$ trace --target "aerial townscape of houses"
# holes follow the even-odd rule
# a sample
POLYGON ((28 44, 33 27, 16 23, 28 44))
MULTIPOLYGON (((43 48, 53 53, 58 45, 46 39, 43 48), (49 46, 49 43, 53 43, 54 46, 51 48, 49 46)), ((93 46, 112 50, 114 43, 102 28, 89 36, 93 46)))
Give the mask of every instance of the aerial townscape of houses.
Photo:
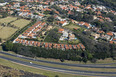
MULTIPOLYGON (((34 24, 34 25, 30 27, 22 34, 17 37, 13 42, 14 43, 20 43, 27 46, 36 46, 41 47, 48 48, 52 49, 50 48, 55 48, 64 50, 73 49, 83 49, 84 51, 85 47, 82 43, 80 43, 77 45, 62 44, 52 43, 41 42, 35 41, 30 41, 23 39, 26 38, 38 38, 35 36, 38 36, 37 32, 41 30, 44 25, 46 25, 46 23, 44 22, 38 21, 38 22, 34 24)), ((63 38, 65 38, 69 37, 69 40, 74 39, 75 39, 75 35, 70 33, 69 35, 68 33, 63 30, 65 29, 59 29, 58 33, 59 31, 59 33, 63 33, 63 34, 59 40, 63 40, 63 38)))
MULTIPOLYGON (((110 44, 116 43, 116 32, 111 32, 113 31, 106 32, 92 24, 88 22, 81 21, 77 21, 73 19, 65 17, 63 19, 61 12, 51 6, 55 5, 60 8, 57 8, 66 11, 68 15, 72 15, 75 13, 71 10, 82 13, 87 12, 87 10, 90 10, 96 14, 93 16, 93 20, 98 20, 98 21, 103 23, 104 22, 112 22, 111 18, 102 16, 102 12, 109 13, 114 13, 112 14, 116 15, 116 12, 112 10, 107 10, 107 7, 106 7, 102 5, 83 5, 78 1, 74 1, 73 3, 69 4, 70 3, 69 1, 71 0, 56 0, 58 1, 50 0, 46 0, 45 2, 40 0, 13 0, 17 2, 15 2, 14 1, 12 5, 6 3, 0 4, 1 5, 3 9, 1 10, 5 10, 7 9, 9 14, 14 14, 15 12, 15 15, 20 17, 32 19, 36 19, 37 21, 35 24, 30 27, 24 32, 17 37, 13 42, 14 43, 20 43, 27 46, 36 46, 48 48, 55 48, 64 50, 71 49, 81 49, 85 50, 85 46, 82 44, 80 40, 79 39, 79 43, 73 45, 71 44, 52 43, 47 42, 33 41, 25 40, 28 38, 35 39, 41 37, 41 34, 44 35, 48 32, 54 29, 54 25, 55 25, 60 28, 58 28, 58 33, 61 33, 61 35, 59 39, 59 41, 68 40, 66 41, 77 40, 78 38, 74 33, 69 30, 68 30, 64 27, 68 25, 71 23, 72 23, 81 27, 85 29, 84 30, 83 32, 90 31, 92 32, 90 36, 91 36, 95 39, 94 40, 98 41, 99 38, 107 40, 110 44), (55 19, 52 24, 48 22, 44 21, 45 20, 49 17, 46 14, 46 12, 54 13, 53 18, 54 16, 54 20, 55 19), (20 2, 27 2, 27 4, 23 5, 22 6, 20 2), (30 4, 34 2, 39 4, 30 4)), ((79 28, 74 28, 75 30, 79 28)))

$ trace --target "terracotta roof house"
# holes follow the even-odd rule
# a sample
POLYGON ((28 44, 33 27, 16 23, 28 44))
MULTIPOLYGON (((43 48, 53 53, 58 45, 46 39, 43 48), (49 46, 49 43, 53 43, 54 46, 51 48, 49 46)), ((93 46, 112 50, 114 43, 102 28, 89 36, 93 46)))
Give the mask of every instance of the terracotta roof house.
POLYGON ((111 41, 108 43, 112 44, 116 44, 116 41, 111 41))
POLYGON ((43 47, 48 48, 49 43, 45 43, 45 46, 43 47))
POLYGON ((65 44, 61 44, 61 49, 64 50, 65 50, 64 45, 65 44))
POLYGON ((81 42, 79 45, 81 48, 82 49, 83 49, 84 51, 85 47, 81 42))
POLYGON ((103 19, 99 19, 100 22, 104 22, 104 20, 103 19))
POLYGON ((22 40, 22 44, 25 45, 26 41, 27 40, 22 40))
POLYGON ((33 33, 35 33, 39 31, 40 30, 36 28, 36 29, 33 30, 33 33))
POLYGON ((37 42, 35 40, 33 45, 36 46, 37 46, 37 42))
POLYGON ((58 11, 54 11, 55 13, 60 14, 58 11))
POLYGON ((109 36, 113 36, 113 32, 108 32, 107 35, 109 36))
POLYGON ((80 47, 81 46, 77 45, 77 48, 80 49, 80 47))
POLYGON ((112 41, 115 42, 116 42, 116 38, 113 38, 112 41))
POLYGON ((71 19, 70 20, 71 22, 75 24, 78 24, 79 22, 75 20, 71 19))
POLYGON ((49 44, 49 48, 52 49, 52 45, 54 44, 50 43, 49 44))
POLYGON ((111 41, 108 43, 112 44, 115 42, 111 41))
POLYGON ((91 9, 91 5, 89 5, 84 8, 86 9, 91 9))
POLYGON ((20 38, 19 43, 22 43, 23 40, 21 39, 20 38))
POLYGON ((40 47, 40 42, 37 42, 37 46, 40 47))
POLYGON ((53 44, 53 48, 57 48, 57 44, 53 44))
POLYGON ((62 26, 68 25, 69 23, 65 20, 63 21, 57 21, 58 24, 62 26))
POLYGON ((91 27, 89 23, 85 22, 79 22, 78 24, 81 26, 83 26, 88 29, 91 27))
POLYGON ((33 38, 33 33, 30 33, 28 36, 28 38, 33 38))
POLYGON ((17 38, 12 42, 15 43, 19 43, 20 41, 21 40, 17 38))
POLYGON ((69 48, 72 49, 72 45, 69 45, 69 48))
POLYGON ((86 23, 84 24, 85 28, 90 28, 91 27, 89 23, 86 23))
POLYGON ((44 22, 40 24, 42 25, 40 26, 43 26, 47 24, 44 22))
POLYGON ((99 10, 97 13, 97 15, 101 15, 102 14, 99 10))
POLYGON ((72 49, 77 49, 76 45, 71 46, 74 48, 72 49))
POLYGON ((104 31, 100 30, 96 33, 100 34, 105 33, 104 31))
POLYGON ((74 40, 75 39, 75 35, 73 34, 69 34, 68 38, 69 36, 69 40, 74 40))
POLYGON ((58 45, 57 43, 57 49, 60 49, 61 48, 59 43, 58 45))
POLYGON ((85 22, 79 22, 78 24, 81 26, 85 24, 85 22))
POLYGON ((26 45, 25 43, 26 46, 29 45, 29 41, 26 41, 26 45))
POLYGON ((59 29, 58 30, 59 33, 63 33, 64 31, 65 30, 61 28, 59 29))
POLYGON ((68 50, 70 49, 68 45, 65 45, 65 49, 68 50))

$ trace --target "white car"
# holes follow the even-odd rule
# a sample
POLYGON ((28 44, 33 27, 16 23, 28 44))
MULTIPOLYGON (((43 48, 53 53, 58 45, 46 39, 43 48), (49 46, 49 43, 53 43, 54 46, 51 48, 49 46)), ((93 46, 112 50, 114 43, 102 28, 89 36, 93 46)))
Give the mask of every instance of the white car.
POLYGON ((32 64, 32 62, 29 63, 32 64))
POLYGON ((17 57, 22 57, 22 55, 17 55, 17 57))

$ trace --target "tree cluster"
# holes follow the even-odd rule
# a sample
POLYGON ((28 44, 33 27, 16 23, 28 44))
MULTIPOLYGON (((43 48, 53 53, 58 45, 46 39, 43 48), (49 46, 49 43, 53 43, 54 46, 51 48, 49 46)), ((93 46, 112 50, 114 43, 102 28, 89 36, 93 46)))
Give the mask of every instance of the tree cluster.
POLYGON ((116 45, 114 44, 110 44, 106 42, 97 42, 93 40, 90 39, 87 35, 82 33, 83 34, 78 35, 78 33, 75 33, 76 36, 78 36, 82 43, 86 46, 86 50, 88 50, 92 55, 93 53, 93 58, 102 59, 108 58, 112 58, 115 59, 116 57, 116 45))
POLYGON ((59 34, 57 29, 52 29, 54 30, 51 30, 45 40, 47 42, 53 42, 58 43, 60 36, 60 34, 59 34))
POLYGON ((13 51, 18 54, 30 57, 38 57, 49 58, 60 59, 62 63, 64 60, 81 61, 80 62, 82 61, 86 63, 88 60, 92 61, 93 55, 88 52, 89 51, 75 50, 68 50, 64 51, 59 49, 48 49, 40 47, 26 46, 25 46, 21 44, 14 44, 11 42, 7 42, 3 44, 2 43, 3 50, 8 51, 13 51))

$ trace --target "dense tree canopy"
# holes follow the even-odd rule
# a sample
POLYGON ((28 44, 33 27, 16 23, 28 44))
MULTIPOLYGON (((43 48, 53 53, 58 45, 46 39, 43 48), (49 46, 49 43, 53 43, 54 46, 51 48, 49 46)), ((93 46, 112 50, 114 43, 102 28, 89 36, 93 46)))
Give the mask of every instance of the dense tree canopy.
POLYGON ((116 0, 97 0, 103 2, 104 4, 105 5, 110 7, 116 10, 115 6, 116 8, 116 0))

